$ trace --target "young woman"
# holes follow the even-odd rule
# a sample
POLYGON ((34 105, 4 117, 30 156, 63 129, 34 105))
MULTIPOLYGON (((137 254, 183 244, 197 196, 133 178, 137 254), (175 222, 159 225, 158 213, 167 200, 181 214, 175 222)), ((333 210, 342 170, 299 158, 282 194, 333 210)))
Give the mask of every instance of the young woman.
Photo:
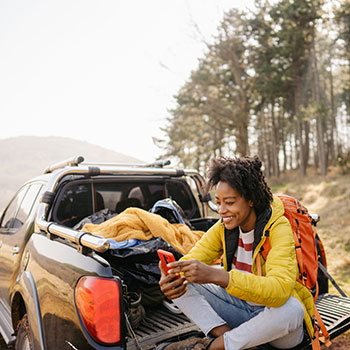
POLYGON ((277 348, 284 349, 291 348, 301 343, 304 337, 303 322, 312 336, 313 299, 310 292, 296 280, 298 272, 293 235, 289 222, 284 216, 284 208, 282 202, 272 194, 264 179, 261 169, 262 164, 259 158, 255 157, 228 158, 222 157, 211 160, 208 169, 208 189, 215 187, 215 198, 221 219, 208 231, 186 256, 177 262, 169 264, 170 270, 168 276, 163 273, 159 283, 163 293, 177 305, 205 334, 207 338, 191 338, 183 341, 161 345, 158 349, 224 349, 228 350, 247 349, 267 342, 277 348), (267 234, 272 248, 265 261, 259 252, 267 234), (223 269, 210 264, 222 256, 223 269))

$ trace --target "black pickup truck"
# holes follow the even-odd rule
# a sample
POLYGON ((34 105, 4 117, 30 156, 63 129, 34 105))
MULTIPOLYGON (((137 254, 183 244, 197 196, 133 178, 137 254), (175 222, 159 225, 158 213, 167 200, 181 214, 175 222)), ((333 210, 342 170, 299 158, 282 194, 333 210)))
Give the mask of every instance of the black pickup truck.
MULTIPOLYGON (((216 221, 215 208, 208 197, 203 195, 204 180, 196 171, 170 168, 158 163, 150 165, 87 164, 81 156, 47 167, 43 174, 25 183, 19 190, 3 212, 0 223, 0 331, 5 343, 18 349, 80 350, 85 349, 153 349, 157 344, 172 339, 181 339, 199 332, 196 326, 168 302, 147 303, 141 309, 133 279, 127 273, 127 265, 119 265, 114 253, 124 249, 115 249, 111 240, 76 229, 80 223, 95 214, 105 213, 107 218, 122 212, 129 207, 137 207, 149 211, 159 199, 172 198, 182 209, 186 222, 195 230, 205 231, 216 221), (137 322, 133 322, 132 315, 136 310, 137 322)), ((350 301, 347 297, 322 293, 317 302, 320 313, 332 339, 350 328, 350 301)), ((310 348, 307 343, 302 349, 310 348)))

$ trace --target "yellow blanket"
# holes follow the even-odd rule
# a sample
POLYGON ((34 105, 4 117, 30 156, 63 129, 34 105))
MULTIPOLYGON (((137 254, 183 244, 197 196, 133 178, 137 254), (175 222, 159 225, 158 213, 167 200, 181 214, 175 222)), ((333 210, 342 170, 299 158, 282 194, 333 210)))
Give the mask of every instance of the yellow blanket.
POLYGON ((159 215, 150 213, 142 209, 131 207, 114 217, 100 224, 87 224, 83 226, 82 230, 93 234, 107 238, 112 238, 118 241, 124 241, 132 238, 142 240, 148 240, 154 237, 160 237, 169 243, 181 253, 186 254, 202 236, 205 233, 201 231, 192 231, 188 226, 181 224, 171 224, 165 219, 159 215))

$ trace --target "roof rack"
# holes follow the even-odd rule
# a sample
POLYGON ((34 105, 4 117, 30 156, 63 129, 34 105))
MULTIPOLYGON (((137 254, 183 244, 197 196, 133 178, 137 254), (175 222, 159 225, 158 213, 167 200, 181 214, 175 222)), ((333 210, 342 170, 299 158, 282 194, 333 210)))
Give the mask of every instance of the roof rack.
POLYGON ((82 156, 76 156, 66 160, 56 163, 48 167, 44 170, 44 174, 50 173, 54 171, 55 170, 63 168, 66 166, 77 166, 84 161, 84 157, 82 156))
POLYGON ((170 165, 170 160, 160 160, 152 163, 145 163, 147 164, 141 163, 140 164, 134 163, 118 163, 98 162, 83 162, 83 165, 104 166, 114 166, 127 167, 131 167, 148 168, 146 167, 155 168, 162 168, 168 165, 170 165))
POLYGON ((82 163, 88 166, 112 166, 125 167, 154 168, 163 168, 166 166, 171 164, 171 160, 158 160, 152 163, 145 164, 123 163, 119 163, 97 162, 84 162, 85 158, 82 156, 75 156, 49 166, 44 170, 44 174, 51 173, 55 170, 63 168, 67 166, 77 166, 82 163))

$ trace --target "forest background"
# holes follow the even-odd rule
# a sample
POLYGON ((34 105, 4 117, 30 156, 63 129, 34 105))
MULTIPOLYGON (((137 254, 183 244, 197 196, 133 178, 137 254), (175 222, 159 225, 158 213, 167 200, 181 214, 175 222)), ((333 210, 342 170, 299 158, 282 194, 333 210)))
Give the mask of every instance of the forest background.
POLYGON ((299 0, 265 1, 256 1, 255 10, 245 11, 233 9, 226 13, 212 43, 207 43, 207 48, 197 67, 175 96, 175 107, 171 109, 163 130, 165 138, 154 140, 163 151, 162 157, 171 157, 182 165, 203 171, 208 160, 213 156, 259 154, 264 164, 266 177, 277 176, 289 169, 297 169, 300 176, 305 176, 310 165, 323 176, 327 175, 330 166, 339 165, 343 173, 350 172, 350 0, 340 0, 336 2, 327 2, 319 0, 299 0))
MULTIPOLYGON (((171 157, 185 167, 192 167, 204 173, 208 159, 214 156, 236 156, 258 154, 263 161, 265 174, 274 192, 286 193, 296 197, 313 212, 321 215, 318 231, 326 247, 329 270, 346 294, 350 293, 349 265, 350 227, 348 220, 350 209, 350 16, 350 0, 329 1, 311 0, 293 0, 271 1, 257 0, 254 11, 231 10, 225 14, 213 43, 207 43, 207 49, 199 64, 175 96, 175 107, 171 109, 163 130, 165 138, 154 140, 163 151, 163 158, 171 157)), ((350 331, 333 341, 332 349, 350 349, 350 331)), ((331 292, 336 293, 334 287, 330 286, 331 292)))

